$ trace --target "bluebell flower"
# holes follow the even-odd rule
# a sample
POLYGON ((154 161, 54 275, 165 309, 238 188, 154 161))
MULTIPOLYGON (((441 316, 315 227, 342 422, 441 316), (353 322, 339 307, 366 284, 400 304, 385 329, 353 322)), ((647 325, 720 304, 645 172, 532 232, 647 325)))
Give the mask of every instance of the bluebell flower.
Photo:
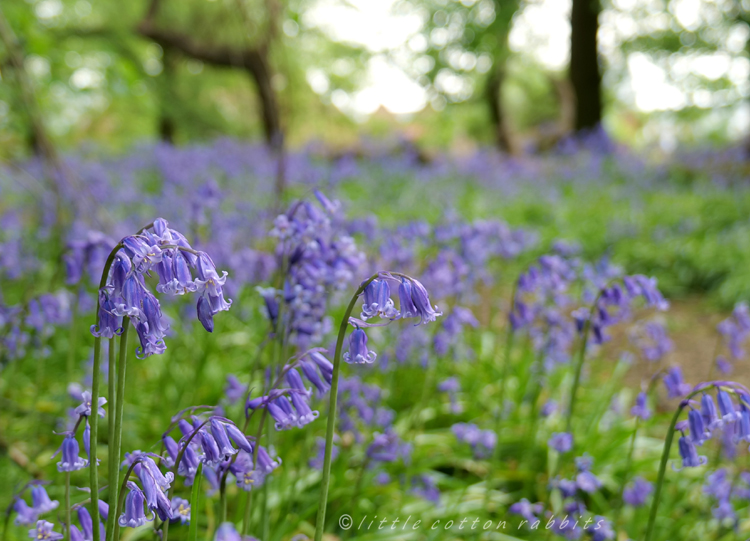
POLYGON ((132 482, 128 482, 127 485, 129 491, 125 499, 124 510, 123 514, 119 517, 118 522, 122 527, 136 528, 151 520, 146 517, 144 510, 145 498, 143 492, 132 482))
POLYGON ((317 389, 320 394, 325 394, 330 388, 329 382, 321 378, 316 367, 317 365, 313 362, 302 360, 299 365, 306 379, 317 389))
POLYGON ((412 476, 411 483, 411 487, 410 492, 426 500, 438 504, 440 499, 440 492, 433 478, 427 475, 412 476))
POLYGON ((452 431, 459 441, 470 444, 475 458, 480 459, 488 458, 491 456, 496 444, 497 438, 495 432, 488 430, 480 430, 475 424, 457 423, 452 426, 452 431))
POLYGON ((225 458, 214 437, 205 430, 202 429, 198 431, 198 435, 194 438, 200 445, 203 454, 199 456, 200 461, 208 466, 213 467, 218 466, 225 458))
MULTIPOLYGON (((691 440, 685 436, 679 437, 679 452, 682 462, 682 468, 691 467, 698 467, 706 464, 708 461, 705 456, 699 456, 695 447, 691 440)), ((673 467, 677 472, 679 468, 676 468, 673 464, 673 467)))
POLYGON ((99 296, 98 319, 98 324, 92 325, 90 329, 92 335, 96 337, 111 338, 122 333, 122 327, 116 314, 117 308, 115 304, 104 291, 100 291, 99 296))
MULTIPOLYGON (((83 403, 76 407, 74 411, 76 415, 88 417, 92 414, 91 392, 87 391, 82 392, 83 403)), ((107 403, 107 399, 104 397, 98 397, 98 415, 103 418, 105 415, 105 411, 102 406, 107 403)))
POLYGON ((648 405, 648 396, 646 392, 642 390, 637 396, 635 405, 631 409, 631 414, 636 417, 640 418, 642 420, 647 420, 651 417, 652 413, 648 405))
POLYGON ((319 411, 312 411, 306 399, 306 396, 295 392, 291 392, 290 396, 292 404, 295 410, 297 422, 297 426, 301 428, 313 421, 319 416, 319 411))
POLYGON ((345 353, 343 357, 346 362, 352 364, 361 364, 374 362, 378 355, 373 351, 368 350, 367 345, 367 336, 363 329, 357 328, 351 332, 349 343, 349 351, 345 353))
POLYGON ((251 453, 241 451, 238 455, 238 457, 229 467, 230 472, 235 476, 237 487, 245 491, 250 491, 254 488, 262 487, 265 477, 265 473, 259 469, 253 468, 253 458, 251 453))
POLYGON ((539 414, 543 417, 548 417, 557 411, 558 405, 556 401, 552 400, 548 400, 542 407, 539 414))
POLYGON ((266 407, 269 413, 275 422, 274 426, 276 430, 287 430, 297 426, 297 417, 288 400, 286 397, 281 396, 273 401, 266 402, 266 407))
POLYGON ((77 526, 71 524, 70 528, 69 537, 70 537, 70 541, 87 541, 84 537, 83 533, 81 532, 77 526))
POLYGON ((224 423, 223 427, 227 433, 230 439, 239 449, 243 450, 248 453, 253 453, 253 448, 248 439, 246 435, 241 432, 237 426, 232 423, 224 423))
POLYGON ((29 530, 29 537, 38 541, 58 541, 65 537, 61 534, 53 531, 54 524, 43 520, 39 520, 36 525, 36 529, 29 530))
POLYGON ((409 318, 418 317, 420 314, 413 300, 412 295, 413 287, 411 281, 402 278, 399 288, 400 313, 402 318, 409 318))
POLYGON ((162 520, 167 520, 171 518, 171 504, 162 490, 157 484, 149 469, 140 464, 137 464, 132 471, 137 475, 141 482, 146 501, 147 507, 157 515, 162 520))
POLYGON ((216 531, 214 541, 244 541, 240 535, 236 530, 235 526, 232 523, 226 522, 220 525, 216 531))
POLYGON ((48 495, 44 487, 44 486, 38 484, 31 487, 32 506, 36 514, 41 515, 58 508, 59 504, 58 500, 51 500, 48 495))
POLYGON ((70 472, 79 470, 88 466, 88 460, 85 460, 78 456, 79 450, 79 445, 74 435, 72 434, 68 434, 63 441, 61 446, 52 458, 61 452, 61 460, 57 465, 58 472, 70 472))
POLYGON ((166 345, 163 339, 155 336, 149 332, 149 328, 147 324, 143 322, 139 322, 134 325, 139 339, 140 345, 136 350, 136 358, 143 359, 155 354, 162 354, 166 349, 166 345))
POLYGON ((625 504, 635 507, 640 507, 645 505, 647 498, 653 491, 653 485, 649 482, 641 477, 635 477, 625 488, 623 491, 623 500, 625 504))
MULTIPOLYGON (((317 437, 315 446, 316 452, 310 459, 308 463, 309 467, 318 470, 322 470, 324 465, 324 458, 326 443, 325 438, 317 437)), ((331 450, 331 462, 333 463, 339 455, 340 451, 339 446, 334 443, 331 450)))
POLYGON ((531 504, 529 500, 524 498, 513 504, 508 509, 510 513, 518 515, 522 517, 530 524, 532 524, 538 520, 538 515, 541 515, 543 511, 543 507, 541 503, 531 504))
POLYGON ((559 453, 566 453, 573 449, 573 434, 563 432, 564 433, 553 433, 551 437, 548 442, 548 446, 553 449, 559 453))
POLYGON ((25 500, 18 498, 13 505, 13 509, 17 514, 14 523, 17 525, 31 526, 37 522, 39 513, 34 507, 29 507, 25 500))
POLYGON ((197 315, 198 319, 204 327, 206 331, 211 332, 214 330, 213 313, 208 300, 203 296, 198 299, 197 308, 197 315))
POLYGON ((740 407, 740 412, 741 417, 735 426, 735 434, 734 438, 736 442, 743 441, 750 442, 750 411, 746 405, 743 402, 740 407))
POLYGON ((585 454, 583 456, 577 457, 575 461, 578 472, 576 476, 576 484, 578 488, 584 492, 591 493, 599 489, 602 485, 601 481, 592 473, 590 471, 593 464, 593 459, 589 455, 585 454))
POLYGON ((681 398, 691 391, 691 386, 683 381, 682 371, 679 366, 673 366, 663 377, 663 381, 668 393, 668 398, 681 398))
POLYGON ((727 392, 723 390, 719 390, 717 393, 717 400, 722 420, 726 423, 730 423, 735 421, 741 419, 741 414, 736 410, 735 405, 727 392))
POLYGON ((214 417, 212 417, 209 422, 211 427, 211 433, 219 449, 219 451, 222 456, 221 461, 227 460, 239 451, 233 447, 231 443, 225 427, 226 425, 214 417))
POLYGON ((309 358, 317 365, 327 384, 331 385, 330 384, 332 380, 333 370, 333 366, 331 362, 327 359, 319 352, 313 352, 309 354, 309 358))
POLYGON ((196 266, 198 277, 195 281, 196 291, 200 293, 205 292, 208 298, 211 309, 214 314, 220 311, 228 311, 233 301, 224 299, 222 287, 226 283, 227 272, 223 271, 221 278, 217 273, 215 265, 209 256, 204 252, 199 252, 196 266))
POLYGON ((259 470, 266 475, 271 473, 282 463, 281 458, 272 459, 265 448, 261 446, 258 447, 257 465, 259 470))
POLYGON ((692 443, 700 447, 707 438, 707 431, 704 425, 703 418, 700 412, 691 408, 688 414, 688 419, 690 430, 690 436, 692 443))
POLYGON ((181 524, 190 523, 191 514, 191 510, 190 503, 186 500, 179 497, 173 497, 171 501, 172 515, 173 516, 172 520, 175 521, 179 520, 181 524))
POLYGON ((701 412, 704 419, 704 423, 711 431, 718 427, 722 427, 723 422, 718 415, 714 401, 712 396, 707 393, 703 393, 701 400, 701 412))
POLYGON ((586 530, 592 537, 592 541, 606 541, 616 539, 616 533, 612 528, 612 524, 602 516, 594 516, 594 524, 590 525, 586 530))
POLYGON ((399 315, 390 296, 390 287, 387 280, 375 279, 370 282, 366 287, 364 291, 364 298, 362 308, 362 319, 365 320, 378 316, 388 319, 396 319, 399 315))
POLYGON ((366 451, 366 455, 371 461, 378 462, 393 462, 399 459, 408 460, 412 448, 407 444, 403 444, 396 432, 389 428, 383 433, 375 433, 372 441, 366 451))
MULTIPOLYGON (((409 307, 410 311, 413 307, 420 318, 420 323, 425 324, 429 322, 435 321, 437 317, 442 315, 442 312, 439 312, 437 306, 433 308, 430 302, 429 295, 426 289, 419 281, 412 279, 411 290, 411 297, 413 304, 409 307)), ((402 311, 402 317, 410 317, 408 316, 404 316, 402 311)))
POLYGON ((91 516, 85 506, 81 506, 77 508, 77 513, 83 537, 86 540, 93 541, 94 537, 93 530, 93 521, 91 516))
POLYGON ((226 385, 224 391, 225 396, 229 404, 234 404, 240 400, 244 399, 247 392, 247 386, 241 384, 237 377, 232 374, 228 374, 226 381, 226 385))

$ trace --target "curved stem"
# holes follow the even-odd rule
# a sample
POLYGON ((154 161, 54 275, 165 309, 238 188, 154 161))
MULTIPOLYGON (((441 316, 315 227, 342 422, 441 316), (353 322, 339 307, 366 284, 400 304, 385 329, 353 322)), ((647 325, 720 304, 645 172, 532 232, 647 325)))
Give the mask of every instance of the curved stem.
MULTIPOLYGON (((110 486, 114 487, 114 491, 111 495, 111 501, 119 502, 119 472, 121 453, 123 410, 124 412, 124 399, 128 342, 128 333, 130 326, 129 318, 123 321, 123 329, 120 340, 119 358, 117 368, 117 384, 116 407, 114 423, 115 427, 114 436, 114 441, 112 445, 109 459, 114 463, 114 474, 110 482, 110 486)), ((119 534, 120 526, 116 516, 112 520, 108 520, 107 533, 107 541, 113 541, 119 539, 119 534)))
POLYGON ((330 481, 330 475, 333 437, 336 420, 337 398, 341 357, 343 344, 347 329, 349 318, 359 297, 367 286, 374 280, 378 278, 379 272, 363 282, 352 297, 340 324, 334 356, 332 380, 329 392, 329 408, 326 432, 326 442, 324 454, 324 461, 315 532, 314 541, 322 541, 330 481))
MULTIPOLYGON (((100 539, 100 517, 98 503, 98 477, 97 456, 98 434, 98 407, 100 376, 101 346, 101 337, 97 336, 94 341, 94 350, 91 399, 92 414, 90 418, 91 431, 90 438, 90 470, 91 514, 93 525, 93 539, 100 539)), ((99 291, 105 288, 111 266, 117 253, 123 246, 121 242, 113 248, 108 257, 103 268, 99 286, 99 291)), ((97 313, 95 324, 98 324, 98 308, 97 313)), ((111 339, 110 348, 114 347, 111 339)), ((110 407, 110 423, 112 421, 110 407)))
POLYGON ((648 524, 645 536, 645 541, 651 541, 655 523, 663 484, 667 465, 669 458, 671 446, 674 438, 675 428, 683 409, 690 397, 698 393, 693 393, 684 401, 680 405, 674 415, 670 424, 661 459, 654 496, 650 512, 648 524))

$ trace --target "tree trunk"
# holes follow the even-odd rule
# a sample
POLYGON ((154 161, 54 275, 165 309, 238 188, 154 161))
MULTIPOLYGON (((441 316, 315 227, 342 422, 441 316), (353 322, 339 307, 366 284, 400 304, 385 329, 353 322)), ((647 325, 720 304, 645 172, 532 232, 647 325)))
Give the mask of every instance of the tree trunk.
POLYGON ((487 101, 490 111, 490 116, 494 133, 495 142, 498 149, 502 152, 511 153, 512 149, 511 139, 508 130, 502 100, 502 86, 504 78, 504 58, 496 60, 496 64, 491 71, 487 81, 486 90, 486 95, 487 101))
POLYGON ((175 52, 170 48, 163 48, 163 71, 159 79, 159 93, 160 107, 158 123, 158 129, 160 140, 173 145, 175 141, 176 124, 175 119, 174 73, 175 69, 175 52))
POLYGON ((574 127, 576 131, 591 129, 600 123, 602 111, 601 90, 601 77, 599 69, 597 45, 598 17, 601 8, 599 0, 573 0, 571 19, 571 45, 570 78, 576 100, 575 120, 574 127))

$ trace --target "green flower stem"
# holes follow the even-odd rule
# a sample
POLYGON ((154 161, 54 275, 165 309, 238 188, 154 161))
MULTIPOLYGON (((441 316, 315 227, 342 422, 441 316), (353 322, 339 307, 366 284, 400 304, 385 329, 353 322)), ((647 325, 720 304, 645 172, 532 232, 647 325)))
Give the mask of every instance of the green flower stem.
MULTIPOLYGON (((119 502, 119 469, 121 454, 122 430, 124 406, 124 399, 126 376, 126 370, 128 343, 128 333, 131 324, 128 317, 123 322, 120 338, 119 358, 117 368, 117 388, 115 416, 114 423, 115 427, 113 444, 111 442, 109 460, 115 466, 111 471, 110 486, 114 488, 110 495, 110 502, 119 502)), ((120 526, 118 520, 118 514, 109 514, 107 526, 107 541, 113 541, 119 539, 120 526)), ((112 372, 110 372, 110 380, 112 377, 112 372)))
POLYGON ((100 539, 100 520, 98 504, 98 493, 99 489, 97 461, 98 431, 98 407, 100 376, 101 346, 101 337, 96 337, 94 341, 93 375, 92 380, 91 405, 90 428, 90 483, 91 505, 90 513, 92 517, 93 533, 93 539, 100 539))
MULTIPOLYGON (((116 392, 117 376, 116 378, 117 366, 117 361, 115 343, 115 339, 109 340, 108 363, 109 374, 108 377, 108 403, 110 415, 108 421, 108 478, 109 494, 108 501, 113 502, 117 501, 117 472, 118 466, 113 457, 113 453, 115 440, 116 422, 116 409, 117 405, 116 392)), ((112 525, 114 515, 110 513, 108 517, 105 530, 107 541, 110 541, 114 532, 112 525)))
MULTIPOLYGON (((92 379, 91 403, 92 413, 89 420, 91 429, 90 438, 90 472, 91 514, 93 525, 93 539, 100 539, 100 518, 98 502, 98 491, 99 490, 97 460, 98 432, 98 423, 99 419, 98 410, 101 364, 101 337, 95 337, 92 379)), ((99 291, 105 288, 108 275, 116 254, 122 247, 122 243, 118 243, 111 251, 104 266, 100 280, 99 291)), ((98 309, 95 324, 98 325, 98 309)), ((110 341, 110 349, 114 348, 114 344, 110 341)), ((110 407, 110 423, 112 422, 110 407)))
POLYGON ((580 345, 576 362, 574 379, 571 391, 567 412, 566 427, 565 432, 570 433, 576 400, 577 390, 579 386, 587 348, 591 325, 591 319, 593 318, 594 312, 603 292, 610 285, 609 284, 600 290, 591 306, 588 317, 584 323, 581 336, 580 345))
POLYGON ((65 537, 65 541, 70 541, 71 516, 70 493, 70 472, 66 472, 65 481, 65 512, 66 520, 65 537))
POLYGON ((322 541, 325 524, 325 519, 329 488, 333 438, 336 420, 337 397, 342 349, 350 316, 359 297, 367 286, 374 280, 378 278, 379 274, 375 274, 363 282, 352 297, 340 324, 333 362, 333 370, 331 386, 329 393, 329 407, 326 434, 326 441, 324 455, 324 461, 315 532, 314 541, 322 541))
MULTIPOLYGON (((665 443, 661 459, 654 496, 650 512, 649 519, 645 536, 645 541, 651 541, 653 537, 653 533, 661 494, 665 476, 667 463, 669 459, 670 451, 674 436, 676 425, 683 410, 694 396, 705 392, 711 388, 719 388, 719 385, 712 383, 690 393, 686 398, 682 400, 672 419, 665 443)), ((735 393, 735 389, 729 389, 729 392, 735 393)))
POLYGON ((249 528, 249 523, 251 518, 252 502, 252 498, 253 492, 252 490, 247 493, 242 526, 242 534, 243 538, 246 535, 249 528))

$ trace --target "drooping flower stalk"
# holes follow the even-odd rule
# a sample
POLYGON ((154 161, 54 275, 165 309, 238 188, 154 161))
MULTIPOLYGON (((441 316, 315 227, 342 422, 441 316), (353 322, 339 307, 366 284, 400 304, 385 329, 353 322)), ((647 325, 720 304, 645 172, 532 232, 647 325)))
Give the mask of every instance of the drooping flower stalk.
POLYGON ((681 402, 674 415, 670 424, 664 446, 659 468, 655 490, 645 537, 645 541, 651 541, 652 537, 662 489, 668 461, 677 423, 681 414, 689 399, 699 393, 695 392, 689 395, 686 400, 681 402))
POLYGON ((318 509, 317 513, 315 534, 314 541, 322 541, 330 480, 331 459, 333 443, 333 436, 336 422, 337 402, 340 366, 343 345, 350 318, 358 299, 368 285, 374 280, 378 278, 379 274, 374 274, 360 285, 352 297, 341 321, 337 338, 333 362, 333 372, 329 396, 329 407, 326 434, 324 460, 318 509))
MULTIPOLYGON (((329 393, 329 406, 325 444, 323 467, 314 541, 322 541, 330 481, 334 429, 335 431, 341 358, 344 341, 351 316, 358 299, 372 283, 382 277, 393 279, 397 277, 401 279, 399 290, 400 312, 387 310, 381 314, 391 321, 400 318, 420 318, 419 325, 434 321, 443 312, 437 312, 431 305, 427 291, 420 282, 404 274, 393 272, 378 272, 362 282, 352 297, 340 323, 334 355, 332 374, 329 393)), ((350 339, 350 349, 347 359, 355 363, 372 362, 375 356, 366 349, 366 339, 360 340, 350 339)), ((360 331, 360 324, 367 325, 364 321, 356 320, 354 332, 360 331)))
MULTIPOLYGON (((652 503, 644 541, 652 541, 654 533, 656 519, 672 443, 677 429, 679 418, 685 407, 692 406, 691 402, 692 398, 713 388, 717 390, 721 414, 721 419, 716 415, 716 411, 710 408, 704 412, 709 419, 709 423, 729 423, 740 422, 744 415, 737 412, 735 407, 730 398, 729 392, 739 396, 744 414, 750 401, 750 395, 745 387, 736 383, 724 381, 715 381, 698 385, 681 401, 671 421, 665 442, 661 459, 652 503), (722 401, 725 405, 721 406, 722 401)), ((680 452, 683 467, 695 467, 707 463, 706 457, 699 457, 696 451, 692 440, 703 436, 703 415, 699 415, 701 418, 698 426, 692 425, 690 438, 684 437, 684 432, 679 442, 680 452), (698 428, 698 434, 692 431, 698 428)))

